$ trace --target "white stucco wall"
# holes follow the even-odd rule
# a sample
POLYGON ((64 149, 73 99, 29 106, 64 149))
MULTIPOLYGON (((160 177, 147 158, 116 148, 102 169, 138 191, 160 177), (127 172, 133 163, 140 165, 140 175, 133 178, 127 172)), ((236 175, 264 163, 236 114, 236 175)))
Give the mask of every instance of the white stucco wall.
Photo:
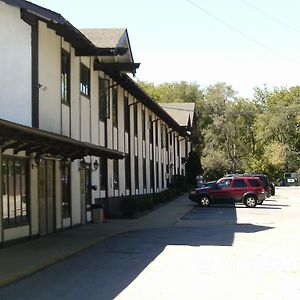
POLYGON ((47 28, 46 23, 39 22, 39 84, 41 84, 41 88, 39 90, 39 128, 56 133, 61 133, 61 97, 60 86, 61 78, 60 80, 61 58, 61 39, 54 31, 47 28))
POLYGON ((20 18, 20 11, 19 9, 0 2, 0 47, 1 51, 0 60, 0 101, 1 107, 0 114, 0 118, 5 119, 25 125, 31 126, 31 74, 31 27, 20 18))

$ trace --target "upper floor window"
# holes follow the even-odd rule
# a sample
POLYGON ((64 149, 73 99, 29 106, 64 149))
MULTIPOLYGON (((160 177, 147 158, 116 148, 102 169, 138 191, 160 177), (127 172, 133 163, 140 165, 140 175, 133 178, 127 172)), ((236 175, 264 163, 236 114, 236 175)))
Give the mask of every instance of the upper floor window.
POLYGON ((104 121, 110 117, 110 106, 109 87, 109 80, 99 78, 99 120, 104 121))
POLYGON ((130 128, 130 113, 129 108, 128 97, 125 97, 124 100, 124 126, 125 132, 129 132, 130 128))
POLYGON ((118 127, 118 92, 117 88, 114 88, 112 91, 112 123, 114 127, 118 127))
POLYGON ((153 124, 151 116, 149 119, 149 143, 152 144, 153 144, 153 124))
POLYGON ((80 90, 81 94, 89 98, 90 96, 90 69, 83 64, 81 62, 80 69, 80 90))
POLYGON ((63 50, 62 49, 61 56, 61 101, 64 103, 68 105, 70 104, 70 55, 67 51, 63 50))

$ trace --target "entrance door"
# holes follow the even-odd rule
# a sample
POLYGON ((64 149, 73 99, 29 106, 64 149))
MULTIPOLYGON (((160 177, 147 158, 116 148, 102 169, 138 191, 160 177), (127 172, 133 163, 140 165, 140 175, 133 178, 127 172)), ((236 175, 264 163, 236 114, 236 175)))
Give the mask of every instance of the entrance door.
POLYGON ((80 183, 81 203, 81 223, 84 224, 92 221, 91 210, 92 191, 91 188, 91 168, 89 164, 86 164, 86 167, 80 170, 80 183))
POLYGON ((55 162, 51 160, 42 160, 39 166, 38 174, 39 212, 39 231, 41 235, 45 235, 54 232, 56 228, 55 223, 55 171, 54 173, 55 167, 55 162))

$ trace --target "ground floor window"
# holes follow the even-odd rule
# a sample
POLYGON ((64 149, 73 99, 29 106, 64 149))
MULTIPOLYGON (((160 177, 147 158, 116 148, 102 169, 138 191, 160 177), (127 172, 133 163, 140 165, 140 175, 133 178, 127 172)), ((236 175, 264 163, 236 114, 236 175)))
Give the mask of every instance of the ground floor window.
POLYGON ((28 224, 30 211, 29 194, 28 182, 29 178, 28 159, 25 159, 13 157, 7 157, 3 156, 2 163, 2 189, 3 197, 2 195, 3 207, 3 223, 5 227, 28 224))
POLYGON ((71 166, 69 162, 62 162, 61 168, 61 172, 62 178, 61 177, 62 187, 62 208, 63 218, 69 218, 71 215, 71 166))

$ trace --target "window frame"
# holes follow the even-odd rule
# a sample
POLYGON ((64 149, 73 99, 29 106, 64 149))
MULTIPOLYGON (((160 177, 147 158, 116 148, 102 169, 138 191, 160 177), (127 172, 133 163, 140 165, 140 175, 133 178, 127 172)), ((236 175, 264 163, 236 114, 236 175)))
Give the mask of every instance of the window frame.
POLYGON ((2 184, 3 188, 2 193, 2 206, 3 228, 9 228, 13 227, 29 225, 31 220, 30 211, 30 206, 29 173, 29 160, 28 158, 3 155, 2 158, 2 184), (19 183, 20 197, 17 196, 17 189, 16 185, 17 181, 16 166, 19 162, 20 170, 20 176, 19 183), (7 218, 4 217, 5 215, 4 195, 8 195, 6 200, 7 204, 7 218), (12 204, 14 209, 12 212, 14 217, 10 218, 11 211, 10 196, 11 194, 13 199, 12 204), (9 161, 13 163, 12 174, 10 175, 9 165, 9 161), (10 188, 11 184, 11 180, 10 176, 12 176, 13 180, 13 187, 11 192, 10 188), (24 191, 25 202, 21 199, 24 191), (20 207, 20 215, 17 214, 18 206, 20 207), (21 176, 24 170, 24 180, 21 176), (3 170, 5 165, 6 170, 7 171, 3 170), (24 168, 22 172, 22 167, 24 168))
POLYGON ((128 133, 129 133, 130 129, 130 109, 128 96, 124 96, 124 131, 128 133))
POLYGON ((61 49, 61 102, 66 105, 70 106, 70 102, 71 98, 70 95, 71 90, 70 86, 71 82, 70 78, 71 76, 71 61, 70 54, 67 50, 61 49))
POLYGON ((90 98, 91 86, 91 79, 90 68, 81 62, 80 65, 80 92, 82 96, 84 96, 89 99, 90 98))
POLYGON ((109 79, 106 79, 99 77, 98 86, 98 95, 99 115, 99 120, 104 122, 108 119, 110 118, 110 99, 109 86, 110 82, 109 79))
POLYGON ((116 128, 118 128, 118 88, 113 88, 112 91, 112 126, 116 128))

